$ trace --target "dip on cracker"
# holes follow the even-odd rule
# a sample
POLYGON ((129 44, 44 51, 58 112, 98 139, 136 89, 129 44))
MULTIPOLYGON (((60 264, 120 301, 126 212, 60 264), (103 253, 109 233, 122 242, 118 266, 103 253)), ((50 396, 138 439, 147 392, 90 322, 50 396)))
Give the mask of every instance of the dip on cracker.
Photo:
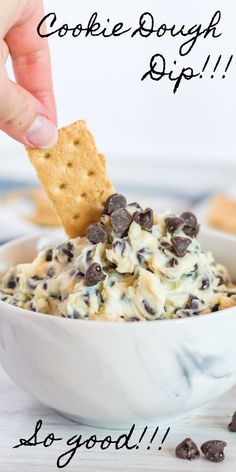
POLYGON ((118 194, 112 194, 106 201, 102 210, 99 221, 89 224, 83 237, 77 237, 54 247, 49 247, 41 251, 32 263, 22 264, 12 268, 2 277, 0 297, 5 302, 36 312, 77 319, 121 321, 135 321, 171 319, 202 315, 222 309, 236 304, 236 291, 232 286, 226 268, 215 263, 211 254, 203 251, 197 239, 199 228, 196 216, 188 211, 179 216, 168 212, 154 216, 151 208, 143 208, 137 203, 127 203, 126 198, 118 194))

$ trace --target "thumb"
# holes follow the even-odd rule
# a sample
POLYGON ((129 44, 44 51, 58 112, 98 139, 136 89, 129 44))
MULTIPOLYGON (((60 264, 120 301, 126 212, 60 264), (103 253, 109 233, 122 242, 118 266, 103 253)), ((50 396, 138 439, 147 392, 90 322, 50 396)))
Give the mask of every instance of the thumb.
POLYGON ((9 80, 7 76, 3 65, 1 63, 0 70, 0 129, 23 144, 30 147, 42 147, 47 148, 51 147, 56 143, 57 137, 57 132, 55 124, 51 122, 47 116, 47 111, 41 103, 27 91, 15 83, 9 80))

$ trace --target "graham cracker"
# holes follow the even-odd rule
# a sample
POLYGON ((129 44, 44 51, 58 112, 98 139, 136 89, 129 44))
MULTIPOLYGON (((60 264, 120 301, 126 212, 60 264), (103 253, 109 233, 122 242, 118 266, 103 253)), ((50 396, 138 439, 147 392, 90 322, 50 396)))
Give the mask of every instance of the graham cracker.
POLYGON ((212 199, 210 206, 210 211, 208 216, 208 220, 209 224, 217 228, 236 234, 236 200, 232 198, 219 194, 212 199))
POLYGON ((88 130, 84 121, 78 121, 68 126, 60 129, 58 133, 58 139, 56 145, 49 149, 28 149, 28 154, 49 197, 67 234, 70 238, 74 238, 78 236, 84 236, 88 225, 99 220, 106 200, 114 191, 113 186, 107 175, 105 159, 102 154, 98 154, 92 134, 88 130))

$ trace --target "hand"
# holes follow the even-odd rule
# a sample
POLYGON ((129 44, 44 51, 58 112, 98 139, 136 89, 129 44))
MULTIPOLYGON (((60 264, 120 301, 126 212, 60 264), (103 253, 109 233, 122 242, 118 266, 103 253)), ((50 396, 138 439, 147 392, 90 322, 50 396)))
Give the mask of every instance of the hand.
POLYGON ((39 37, 36 29, 39 22, 44 16, 42 0, 0 0, 0 128, 13 138, 30 147, 51 147, 56 142, 56 110, 53 90, 49 50, 47 40, 39 37), (7 75, 5 64, 9 54, 12 60, 16 83, 10 81, 7 75))

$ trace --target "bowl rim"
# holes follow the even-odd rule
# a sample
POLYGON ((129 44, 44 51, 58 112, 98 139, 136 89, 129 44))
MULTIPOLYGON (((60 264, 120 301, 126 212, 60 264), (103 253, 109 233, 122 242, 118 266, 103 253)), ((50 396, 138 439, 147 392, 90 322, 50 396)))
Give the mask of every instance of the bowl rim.
MULTIPOLYGON (((167 325, 171 322, 171 325, 177 324, 183 324, 200 322, 222 318, 233 313, 236 308, 236 305, 216 312, 209 312, 211 313, 195 316, 191 316, 182 318, 170 319, 166 319, 144 320, 140 322, 133 321, 131 322, 123 322, 107 320, 74 319, 60 316, 27 310, 23 308, 12 305, 0 300, 0 309, 4 309, 9 308, 9 316, 11 312, 16 314, 19 310, 24 317, 39 318, 58 320, 55 322, 76 323, 83 323, 83 325, 102 326, 141 326, 151 326, 155 323, 161 323, 161 325, 167 325)), ((34 240, 37 242, 41 237, 46 238, 49 234, 53 235, 53 231, 46 232, 41 230, 41 231, 29 235, 14 239, 0 246, 0 265, 1 263, 1 253, 12 246, 34 240)), ((202 234, 220 237, 223 239, 229 240, 236 245, 236 237, 232 235, 223 233, 221 235, 213 229, 203 228, 202 234)))

